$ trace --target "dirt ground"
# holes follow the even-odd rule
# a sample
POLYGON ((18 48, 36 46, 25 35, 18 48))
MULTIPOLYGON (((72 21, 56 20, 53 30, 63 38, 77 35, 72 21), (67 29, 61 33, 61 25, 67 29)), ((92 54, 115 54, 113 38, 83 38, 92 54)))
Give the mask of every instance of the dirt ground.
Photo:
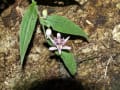
POLYGON ((46 8, 50 14, 55 14, 67 17, 81 27, 88 34, 89 38, 89 42, 84 41, 83 39, 78 37, 74 39, 70 38, 69 44, 72 48, 72 51, 76 59, 77 65, 77 72, 75 76, 71 78, 61 62, 58 58, 51 57, 55 54, 52 54, 45 45, 45 41, 42 31, 41 33, 39 22, 38 24, 29 48, 29 52, 26 56, 26 63, 24 69, 25 70, 21 70, 20 65, 19 41, 19 28, 21 21, 22 16, 15 7, 19 7, 23 14, 26 8, 31 3, 27 0, 12 0, 12 3, 6 1, 8 0, 3 0, 4 2, 0 2, 0 60, 0 90, 47 90, 49 89, 54 90, 58 89, 59 90, 113 90, 120 90, 120 38, 120 34, 117 35, 118 39, 114 39, 113 36, 120 32, 120 27, 117 33, 113 34, 114 27, 120 24, 120 0, 75 0, 77 1, 71 0, 37 0, 38 2, 39 12, 46 8))

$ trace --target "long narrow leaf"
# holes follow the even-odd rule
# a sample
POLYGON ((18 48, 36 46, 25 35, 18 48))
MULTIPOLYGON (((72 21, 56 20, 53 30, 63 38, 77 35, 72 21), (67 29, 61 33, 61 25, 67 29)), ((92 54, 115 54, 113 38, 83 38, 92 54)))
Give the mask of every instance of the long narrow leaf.
POLYGON ((77 25, 75 23, 64 17, 56 15, 50 15, 52 16, 48 16, 46 19, 42 19, 41 17, 41 24, 43 25, 50 26, 54 29, 53 30, 67 34, 69 34, 83 37, 86 39, 88 39, 88 37, 84 31, 77 25))
POLYGON ((75 74, 77 71, 77 67, 76 62, 72 53, 68 52, 62 51, 61 57, 65 65, 69 71, 71 75, 75 75, 75 74))
POLYGON ((37 12, 36 8, 37 8, 36 2, 33 1, 32 3, 25 12, 24 14, 24 18, 23 16, 22 21, 20 27, 20 50, 21 64, 22 66, 24 59, 25 55, 29 44, 32 37, 32 33, 33 34, 37 19, 37 12))

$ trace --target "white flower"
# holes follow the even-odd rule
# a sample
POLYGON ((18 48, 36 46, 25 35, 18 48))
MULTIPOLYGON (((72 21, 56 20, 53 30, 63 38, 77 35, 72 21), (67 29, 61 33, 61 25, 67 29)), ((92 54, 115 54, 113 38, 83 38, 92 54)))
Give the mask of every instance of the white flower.
MULTIPOLYGON (((72 48, 68 46, 65 46, 66 43, 70 37, 68 36, 66 39, 62 38, 61 39, 61 34, 59 33, 57 33, 57 38, 56 36, 53 40, 50 36, 47 36, 50 40, 52 42, 53 46, 49 48, 49 50, 54 51, 54 50, 58 50, 59 56, 61 54, 62 50, 70 50, 72 48)), ((45 32, 47 33, 47 31, 45 32)), ((46 34, 46 35, 47 35, 48 34, 46 34)))

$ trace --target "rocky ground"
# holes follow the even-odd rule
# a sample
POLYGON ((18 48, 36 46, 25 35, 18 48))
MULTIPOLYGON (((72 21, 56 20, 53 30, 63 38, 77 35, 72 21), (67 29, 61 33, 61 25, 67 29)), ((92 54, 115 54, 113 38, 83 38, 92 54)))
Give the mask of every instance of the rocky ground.
POLYGON ((0 90, 35 90, 44 89, 42 90, 48 89, 44 87, 52 88, 52 90, 56 89, 63 90, 74 90, 72 89, 80 90, 79 88, 85 88, 81 90, 85 90, 119 90, 120 86, 120 28, 120 0, 75 0, 77 1, 71 0, 50 0, 38 1, 39 11, 41 11, 46 8, 50 14, 57 14, 68 18, 84 29, 84 31, 88 34, 89 38, 89 42, 84 41, 80 38, 71 39, 69 42, 72 48, 72 51, 75 56, 78 68, 77 73, 73 78, 71 78, 58 58, 51 58, 53 55, 44 44, 45 42, 43 34, 40 29, 40 25, 38 24, 31 43, 28 53, 26 57, 26 63, 24 69, 25 70, 21 70, 20 65, 19 42, 19 28, 21 21, 22 16, 21 15, 28 6, 30 2, 27 0, 16 0, 12 3, 8 4, 7 0, 2 0, 7 2, 1 2, 0 7, 0 65, 0 90), (55 84, 55 86, 52 85, 55 84), (20 8, 18 9, 15 8, 20 8))

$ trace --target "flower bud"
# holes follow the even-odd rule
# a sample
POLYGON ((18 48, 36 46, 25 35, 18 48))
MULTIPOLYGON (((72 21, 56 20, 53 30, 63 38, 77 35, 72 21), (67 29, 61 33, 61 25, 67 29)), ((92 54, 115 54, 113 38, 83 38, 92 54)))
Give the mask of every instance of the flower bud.
POLYGON ((43 19, 44 18, 46 18, 48 14, 47 9, 44 9, 42 12, 43 19))
POLYGON ((57 33, 57 38, 61 38, 61 34, 59 33, 57 33))
POLYGON ((48 39, 52 33, 51 29, 49 27, 46 31, 46 35, 48 39))

